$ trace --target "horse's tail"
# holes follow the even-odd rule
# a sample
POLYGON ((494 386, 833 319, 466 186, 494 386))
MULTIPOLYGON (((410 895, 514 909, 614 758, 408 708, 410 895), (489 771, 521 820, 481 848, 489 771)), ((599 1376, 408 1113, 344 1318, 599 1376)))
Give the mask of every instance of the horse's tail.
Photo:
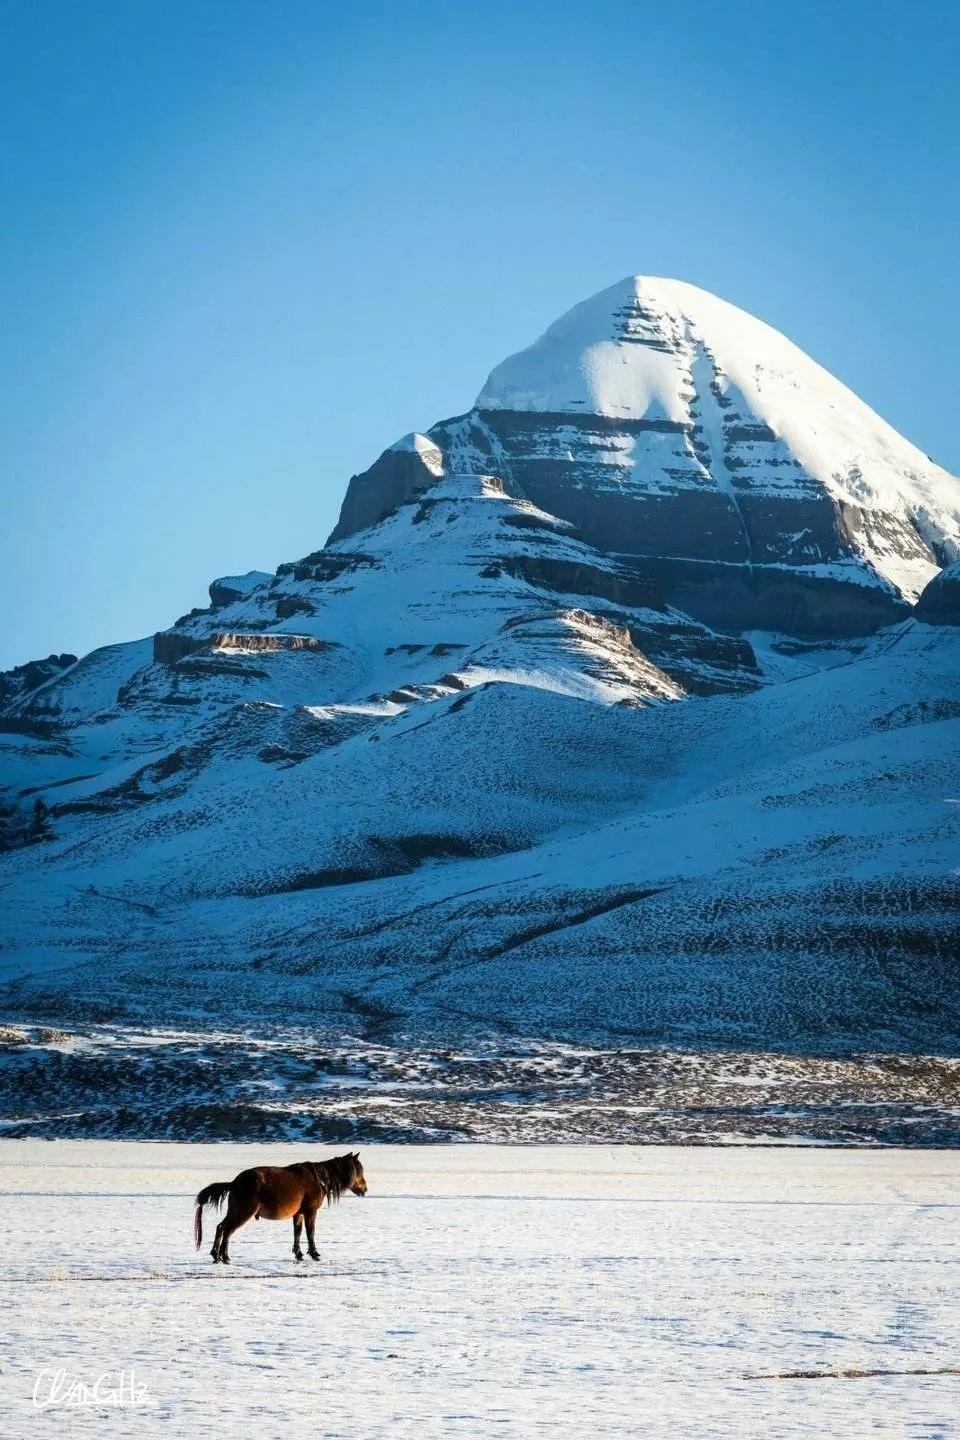
POLYGON ((194 1224, 194 1231, 196 1247, 199 1251, 202 1243, 202 1214, 204 1207, 210 1205, 220 1208, 232 1188, 232 1182, 215 1182, 200 1191, 196 1198, 196 1206, 194 1224))

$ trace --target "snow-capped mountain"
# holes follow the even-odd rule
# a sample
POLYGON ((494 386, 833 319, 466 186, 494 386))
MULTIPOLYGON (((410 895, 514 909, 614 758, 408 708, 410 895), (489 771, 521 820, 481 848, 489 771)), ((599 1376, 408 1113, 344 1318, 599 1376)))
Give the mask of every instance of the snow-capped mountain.
POLYGON ((469 1030, 591 1043, 832 1053, 854 1048, 955 1053, 960 1037, 955 988, 960 632, 954 571, 939 568, 960 554, 960 486, 779 334, 723 302, 681 283, 631 278, 569 312, 533 346, 494 369, 471 412, 400 440, 351 483, 328 545, 270 574, 257 570, 213 581, 209 605, 154 636, 20 669, 3 690, 3 971, 10 1017, 143 1016, 170 1024, 201 1012, 214 1027, 238 1010, 258 1022, 455 1041, 469 1030))
POLYGON ((471 411, 387 452, 369 472, 352 480, 334 539, 364 527, 437 474, 481 470, 499 474, 510 489, 576 526, 588 543, 638 559, 674 602, 721 626, 777 626, 814 633, 849 634, 856 625, 867 631, 902 614, 940 567, 960 554, 960 508, 956 482, 783 336, 726 302, 681 282, 634 276, 563 315, 534 345, 495 367, 471 411))

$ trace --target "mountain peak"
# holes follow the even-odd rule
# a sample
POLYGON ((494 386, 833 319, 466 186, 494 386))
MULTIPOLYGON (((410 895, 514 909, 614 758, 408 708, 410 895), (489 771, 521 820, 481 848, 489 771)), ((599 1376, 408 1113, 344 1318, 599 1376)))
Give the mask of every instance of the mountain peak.
POLYGON ((697 286, 675 279, 637 275, 627 277, 564 312, 533 344, 496 365, 476 400, 476 408, 543 412, 588 412, 596 415, 637 419, 669 417, 680 423, 689 420, 691 403, 702 379, 735 400, 773 410, 784 436, 795 437, 827 408, 854 413, 859 422, 882 432, 885 439, 909 451, 921 466, 932 463, 894 431, 849 390, 778 331, 746 311, 697 286))
POLYGON ((453 473, 494 473, 512 493, 577 526, 587 540, 602 549, 642 557, 667 575, 667 593, 712 625, 733 628, 773 625, 823 624, 823 598, 840 611, 827 628, 885 623, 896 617, 886 601, 913 602, 940 566, 960 554, 960 485, 780 332, 721 298, 678 279, 629 275, 563 314, 536 342, 494 367, 471 412, 401 442, 351 483, 334 538, 338 540, 373 523, 402 499, 453 473), (783 602, 752 604, 758 572, 783 602), (753 579, 745 589, 730 571, 708 572, 706 565, 737 566, 753 579), (855 594, 876 591, 866 617, 855 594))
POLYGON ((780 363, 811 362, 786 339, 754 317, 710 293, 680 280, 636 275, 625 278, 568 310, 532 345, 505 360, 492 371, 476 402, 476 408, 548 412, 579 411, 628 418, 671 418, 681 422, 686 416, 684 363, 700 341, 710 350, 717 341, 727 353, 780 351, 780 363))

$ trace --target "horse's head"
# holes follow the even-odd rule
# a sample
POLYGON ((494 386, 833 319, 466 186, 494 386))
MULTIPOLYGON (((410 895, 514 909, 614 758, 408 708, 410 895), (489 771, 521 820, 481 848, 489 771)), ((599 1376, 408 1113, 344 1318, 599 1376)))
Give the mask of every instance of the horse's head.
POLYGON ((367 1186, 358 1152, 353 1152, 348 1157, 352 1164, 352 1178, 349 1183, 350 1190, 357 1196, 364 1196, 367 1192, 367 1186))

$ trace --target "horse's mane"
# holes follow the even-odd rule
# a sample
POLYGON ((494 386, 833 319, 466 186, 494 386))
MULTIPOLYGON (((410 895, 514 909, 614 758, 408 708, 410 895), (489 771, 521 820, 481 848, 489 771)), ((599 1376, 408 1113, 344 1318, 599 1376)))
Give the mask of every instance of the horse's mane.
POLYGON ((344 1191, 348 1189, 355 1179, 356 1163, 352 1155, 347 1154, 321 1162, 306 1162, 308 1168, 322 1187, 328 1206, 340 1201, 344 1191))

